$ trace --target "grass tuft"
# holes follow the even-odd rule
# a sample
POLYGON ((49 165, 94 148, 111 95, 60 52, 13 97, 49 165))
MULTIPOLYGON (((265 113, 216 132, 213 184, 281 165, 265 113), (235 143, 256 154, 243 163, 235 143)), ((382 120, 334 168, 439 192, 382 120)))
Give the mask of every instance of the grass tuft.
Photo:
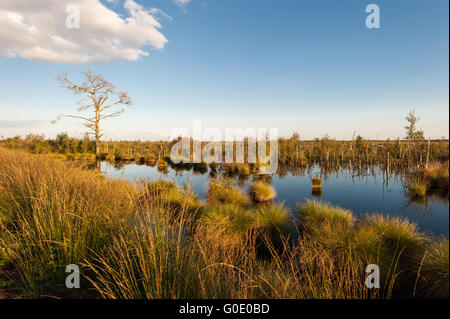
POLYGON ((258 202, 266 202, 276 197, 276 192, 273 186, 269 185, 263 181, 259 180, 254 182, 251 186, 249 190, 249 195, 253 201, 258 202))

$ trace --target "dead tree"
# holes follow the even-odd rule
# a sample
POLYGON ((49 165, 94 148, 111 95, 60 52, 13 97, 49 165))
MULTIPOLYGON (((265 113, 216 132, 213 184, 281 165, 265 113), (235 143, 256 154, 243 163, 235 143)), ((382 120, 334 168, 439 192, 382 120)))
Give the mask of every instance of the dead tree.
POLYGON ((74 83, 67 78, 67 73, 57 77, 57 80, 61 82, 63 87, 76 95, 84 95, 84 98, 78 102, 79 105, 78 112, 89 112, 89 115, 71 115, 63 114, 59 115, 56 121, 63 117, 80 119, 85 121, 85 126, 90 130, 89 134, 91 134, 95 137, 96 149, 96 155, 100 156, 100 140, 103 135, 100 125, 104 119, 115 117, 124 112, 125 108, 114 109, 119 106, 131 105, 131 100, 126 92, 117 92, 115 86, 100 75, 90 71, 84 73, 85 78, 83 83, 79 85, 74 83))

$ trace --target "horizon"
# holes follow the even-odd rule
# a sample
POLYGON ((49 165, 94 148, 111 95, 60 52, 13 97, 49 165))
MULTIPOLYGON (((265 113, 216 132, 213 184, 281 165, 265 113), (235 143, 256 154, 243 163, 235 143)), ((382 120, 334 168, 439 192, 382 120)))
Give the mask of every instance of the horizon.
POLYGON ((425 138, 434 140, 449 137, 448 2, 405 1, 379 2, 381 27, 377 30, 365 27, 367 1, 351 1, 338 3, 334 1, 302 2, 292 0, 253 2, 249 1, 109 0, 103 1, 93 0, 67 1, 47 0, 26 5, 25 1, 4 0, 0 5, 0 83, 3 88, 0 136, 5 138, 30 134, 44 134, 47 139, 63 131, 74 137, 80 137, 87 131, 79 120, 64 119, 55 124, 49 123, 60 114, 77 114, 77 97, 61 88, 55 77, 66 72, 76 83, 80 82, 81 73, 89 69, 102 75, 120 89, 128 92, 134 102, 121 116, 104 122, 105 140, 129 140, 156 141, 168 138, 172 130, 179 127, 190 127, 193 119, 201 119, 205 127, 215 127, 222 131, 228 127, 278 128, 280 137, 288 138, 297 131, 302 141, 328 136, 337 140, 351 140, 354 132, 368 140, 404 139, 407 113, 414 109, 419 118, 418 128, 424 131, 425 138), (80 29, 63 28, 68 14, 64 9, 68 3, 78 3, 80 7, 80 29), (41 15, 43 8, 54 14, 50 18, 41 15))

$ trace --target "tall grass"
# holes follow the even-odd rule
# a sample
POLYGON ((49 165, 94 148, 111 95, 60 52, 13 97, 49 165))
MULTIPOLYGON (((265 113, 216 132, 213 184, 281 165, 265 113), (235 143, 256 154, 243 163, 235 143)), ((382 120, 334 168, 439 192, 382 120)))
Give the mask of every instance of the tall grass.
POLYGON ((105 178, 96 173, 53 159, 0 149, 0 267, 8 268, 20 297, 54 297, 73 298, 92 297, 115 298, 379 298, 393 295, 411 296, 413 291, 397 285, 397 273, 405 271, 407 279, 414 283, 417 278, 419 296, 449 296, 444 284, 448 274, 448 245, 431 241, 418 231, 412 223, 375 215, 359 221, 347 210, 319 202, 308 202, 300 208, 300 235, 295 241, 285 235, 286 229, 292 226, 291 214, 283 206, 272 203, 255 205, 240 191, 227 182, 214 180, 210 183, 206 202, 199 202, 187 188, 179 188, 173 183, 160 181, 131 183, 105 178), (393 275, 385 276, 387 284, 380 290, 368 290, 364 284, 364 267, 368 261, 373 262, 374 258, 386 264, 393 275), (82 281, 80 289, 66 289, 65 284, 65 267, 68 263, 81 266, 82 281), (191 214, 191 202, 201 205, 196 214, 191 214), (268 256, 261 257, 258 248, 263 243, 268 256), (396 253, 398 247, 402 252, 401 259, 396 253))
POLYGON ((0 238, 5 260, 13 266, 27 296, 60 295, 68 292, 64 285, 65 265, 81 263, 89 255, 89 251, 100 251, 111 239, 115 233, 115 228, 122 224, 131 222, 130 210, 133 206, 133 198, 138 190, 127 182, 107 180, 94 172, 68 166, 52 159, 44 158, 35 158, 19 153, 1 150, 0 163, 0 220, 2 231, 0 238))
POLYGON ((449 242, 448 238, 441 238, 440 240, 430 243, 427 250, 427 254, 425 255, 422 270, 425 282, 425 291, 429 296, 441 298, 448 298, 449 294, 449 242))

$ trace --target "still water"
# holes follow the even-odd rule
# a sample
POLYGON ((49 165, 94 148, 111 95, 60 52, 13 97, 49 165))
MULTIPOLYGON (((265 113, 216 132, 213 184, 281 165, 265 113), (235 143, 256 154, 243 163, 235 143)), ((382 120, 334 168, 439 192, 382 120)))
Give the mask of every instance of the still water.
MULTIPOLYGON (((356 216, 375 212, 409 219, 419 225, 419 229, 428 233, 433 236, 449 235, 449 212, 448 199, 444 199, 438 196, 430 196, 421 201, 411 201, 404 191, 404 177, 400 174, 391 173, 388 178, 383 170, 375 166, 362 169, 355 173, 355 169, 345 168, 337 168, 332 171, 322 168, 317 164, 304 169, 294 168, 279 168, 279 172, 270 178, 271 184, 275 187, 277 194, 276 201, 285 203, 293 213, 297 213, 297 203, 301 203, 308 199, 313 199, 327 201, 353 211, 356 216), (315 176, 321 176, 323 183, 321 192, 313 194, 311 187, 311 179, 315 176)), ((151 180, 161 178, 175 181, 181 186, 189 183, 200 199, 204 199, 210 174, 209 169, 205 172, 199 172, 192 169, 188 170, 176 170, 170 167, 162 171, 155 166, 128 164, 118 164, 101 162, 101 170, 107 177, 125 179, 133 181, 139 178, 147 178, 151 180)), ((254 177, 250 176, 246 178, 235 177, 237 186, 247 191, 254 177)))

